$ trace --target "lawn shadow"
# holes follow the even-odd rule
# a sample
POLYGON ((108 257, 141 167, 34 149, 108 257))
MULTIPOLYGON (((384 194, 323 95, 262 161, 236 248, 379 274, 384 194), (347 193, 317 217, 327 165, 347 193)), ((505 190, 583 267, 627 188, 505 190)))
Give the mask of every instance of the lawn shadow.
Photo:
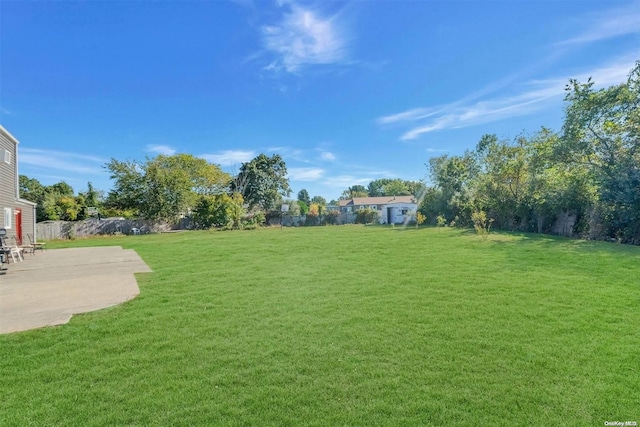
MULTIPOLYGON (((540 249, 553 249, 560 248, 568 252, 579 254, 583 253, 607 255, 618 254, 623 254, 640 257, 640 247, 636 246, 602 241, 587 240, 557 235, 519 232, 497 231, 490 233, 486 240, 496 245, 506 247, 511 246, 528 247, 540 249)), ((474 230, 468 229, 467 235, 475 234, 474 230)))

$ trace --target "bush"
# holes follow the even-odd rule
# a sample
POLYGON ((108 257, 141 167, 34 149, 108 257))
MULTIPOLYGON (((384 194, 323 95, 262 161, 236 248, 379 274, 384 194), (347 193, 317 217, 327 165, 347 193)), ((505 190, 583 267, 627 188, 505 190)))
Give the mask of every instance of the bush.
POLYGON ((315 226, 319 224, 319 218, 320 217, 308 214, 307 214, 305 218, 305 226, 315 226))
POLYGON ((488 219, 486 213, 483 211, 476 211, 472 213, 472 219, 476 233, 486 238, 490 231, 491 224, 493 221, 493 219, 488 219))
POLYGON ((265 213, 265 221, 267 225, 271 225, 273 223, 279 223, 281 218, 284 214, 279 210, 271 210, 265 213))
POLYGON ((357 224, 369 224, 378 222, 380 217, 380 213, 376 210, 368 208, 364 209, 357 210, 355 222, 357 224))
POLYGON ((239 193, 235 193, 231 196, 225 194, 210 196, 201 196, 197 201, 193 211, 192 215, 196 228, 206 229, 214 227, 242 228, 242 220, 245 214, 242 197, 239 193))
POLYGON ((442 215, 438 215, 436 219, 436 223, 438 227, 445 227, 447 223, 447 222, 446 218, 442 215))
POLYGON ((333 225, 337 224, 339 215, 340 215, 340 212, 336 210, 331 210, 326 212, 326 213, 323 217, 323 224, 333 225))

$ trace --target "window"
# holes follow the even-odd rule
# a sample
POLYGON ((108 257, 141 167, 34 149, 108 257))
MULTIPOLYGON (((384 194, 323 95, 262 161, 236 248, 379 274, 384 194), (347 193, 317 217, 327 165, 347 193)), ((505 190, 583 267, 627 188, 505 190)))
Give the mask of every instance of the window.
POLYGON ((4 150, 4 162, 8 164, 11 164, 11 152, 7 150, 4 150))
POLYGON ((402 215, 406 215, 408 213, 408 209, 402 209, 401 212, 402 215))
POLYGON ((4 211, 4 228, 9 229, 13 228, 12 227, 12 216, 13 212, 12 208, 6 208, 5 206, 4 211))

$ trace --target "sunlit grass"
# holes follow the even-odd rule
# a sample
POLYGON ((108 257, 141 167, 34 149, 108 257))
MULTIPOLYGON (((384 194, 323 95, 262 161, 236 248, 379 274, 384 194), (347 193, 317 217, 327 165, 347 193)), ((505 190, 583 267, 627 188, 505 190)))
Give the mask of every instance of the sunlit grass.
POLYGON ((74 317, 68 325, 0 336, 1 425, 523 425, 600 425, 609 420, 640 420, 638 408, 640 321, 640 248, 527 235, 492 234, 486 240, 462 230, 343 226, 230 232, 199 232, 89 239, 49 246, 121 245, 136 250, 155 272, 138 276, 141 296, 121 306, 74 317))

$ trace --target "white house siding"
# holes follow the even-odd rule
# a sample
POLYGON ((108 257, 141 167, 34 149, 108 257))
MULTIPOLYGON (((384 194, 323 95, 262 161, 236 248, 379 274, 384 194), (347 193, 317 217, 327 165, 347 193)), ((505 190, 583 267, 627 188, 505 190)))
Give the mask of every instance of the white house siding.
POLYGON ((388 224, 400 224, 415 220, 415 215, 417 208, 417 204, 411 203, 394 203, 390 204, 382 205, 380 222, 388 224), (406 210, 406 214, 401 213, 406 210))

